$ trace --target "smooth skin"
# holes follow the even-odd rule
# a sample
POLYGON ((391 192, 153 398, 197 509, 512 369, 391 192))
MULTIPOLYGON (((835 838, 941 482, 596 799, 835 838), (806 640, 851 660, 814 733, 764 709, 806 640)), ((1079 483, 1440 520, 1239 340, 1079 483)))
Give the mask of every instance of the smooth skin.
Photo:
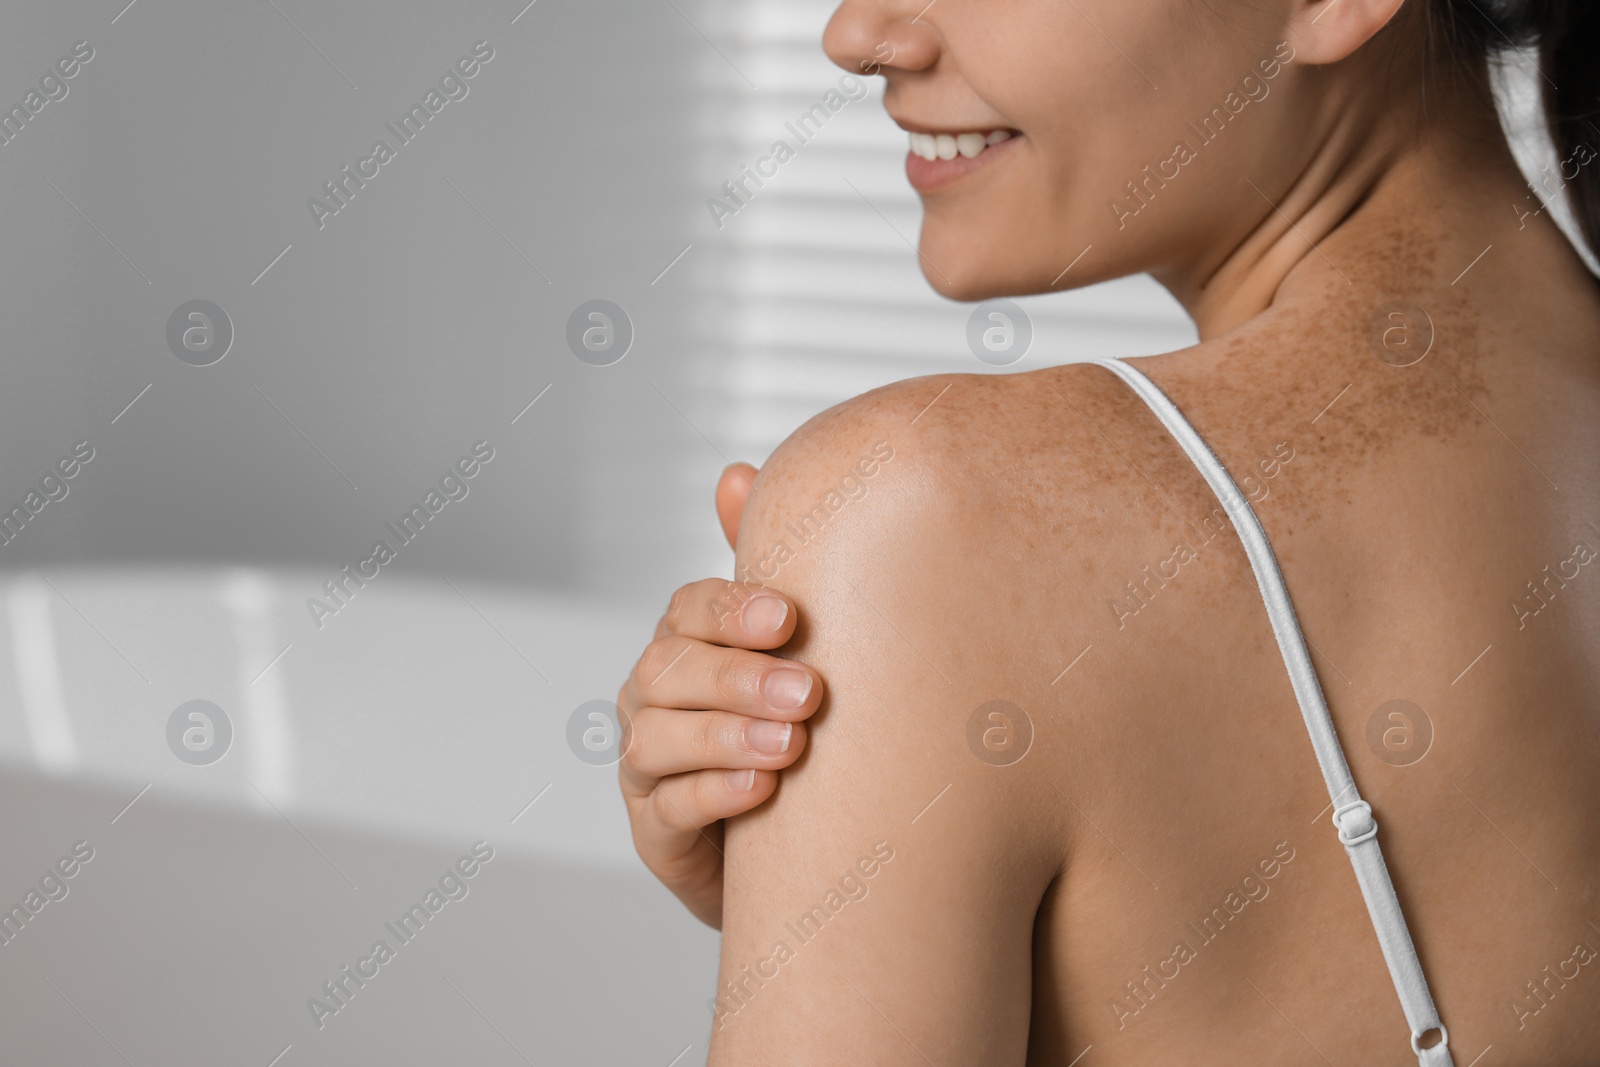
MULTIPOLYGON (((920 257, 929 284, 955 300, 1044 291, 1148 270, 1180 299, 1199 327, 1199 345, 1136 362, 1185 412, 1252 500, 1284 571, 1346 754, 1367 801, 1458 1064, 1592 1066, 1600 1046, 1600 547, 1600 291, 1530 195, 1488 107, 1439 70, 1423 95, 1417 10, 1396 0, 1040 4, 1035 0, 846 0, 829 24, 824 47, 846 69, 887 54, 885 106, 902 125, 949 130, 1014 128, 1022 138, 1003 161, 925 197, 920 257), (1295 53, 1252 102, 1128 220, 1107 205, 1283 41, 1295 53), (1391 732, 1421 731, 1423 715, 1432 737, 1418 759, 1391 732), (1402 368, 1384 343, 1428 354, 1402 368)), ((739 525, 734 574, 784 588, 799 619, 780 655, 828 679, 804 752, 782 769, 769 797, 725 825, 721 967, 711 1064, 1411 1064, 1414 1056, 1248 563, 1191 462, 1126 386, 1099 367, 1071 365, 1008 375, 943 375, 898 383, 835 407, 799 429, 761 469, 739 525), (895 452, 865 496, 832 514, 822 537, 780 553, 787 531, 881 441, 895 452), (1019 761, 996 760, 990 730, 1014 737, 1026 721, 1033 735, 1019 761)))

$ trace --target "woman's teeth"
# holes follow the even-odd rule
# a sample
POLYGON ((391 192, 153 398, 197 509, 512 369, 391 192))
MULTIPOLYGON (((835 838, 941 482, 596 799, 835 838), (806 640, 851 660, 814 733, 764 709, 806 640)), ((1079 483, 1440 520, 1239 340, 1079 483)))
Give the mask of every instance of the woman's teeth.
POLYGON ((998 129, 990 132, 967 132, 955 135, 945 134, 910 133, 910 151, 927 161, 953 159, 958 155, 968 158, 976 157, 988 146, 1003 142, 1013 136, 1010 130, 998 129))

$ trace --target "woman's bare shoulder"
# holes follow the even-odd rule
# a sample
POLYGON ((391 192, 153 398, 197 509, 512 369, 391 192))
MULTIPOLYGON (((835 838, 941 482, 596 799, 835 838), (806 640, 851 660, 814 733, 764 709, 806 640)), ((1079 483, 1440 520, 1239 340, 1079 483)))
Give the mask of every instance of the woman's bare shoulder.
MULTIPOLYGON (((1117 377, 1102 367, 1081 364, 1016 375, 945 374, 898 382, 838 405, 805 424, 775 452, 757 480, 740 531, 735 577, 780 588, 796 599, 803 623, 789 652, 819 667, 837 694, 856 684, 878 686, 889 673, 937 698, 873 709, 874 731, 909 717, 939 718, 950 759, 970 759, 963 730, 981 705, 1003 700, 1050 718, 1067 687, 1055 684, 1091 645, 1118 650, 1083 663, 1071 680, 1076 701, 1129 722, 1133 704, 1159 705, 1167 678, 1182 676, 1184 656, 1162 646, 1212 587, 1249 579, 1243 557, 1186 572, 1183 589, 1146 614, 1128 584, 1145 589, 1150 569, 1184 556, 1180 545, 1223 534, 1227 525, 1203 481, 1143 404, 1117 377)), ((1014 785, 1034 775, 1021 770, 1009 777, 1014 785)))
POLYGON ((1131 391, 1104 368, 1081 362, 1022 374, 997 375, 945 373, 897 381, 841 403, 808 420, 778 447, 760 473, 746 518, 747 527, 782 514, 813 514, 820 499, 832 514, 845 511, 854 500, 894 483, 903 491, 889 501, 867 510, 883 521, 906 517, 903 507, 922 511, 1004 495, 1007 509, 1026 508, 1029 498, 1066 516, 1080 505, 1098 512, 1094 494, 1140 477, 1139 460, 1170 455, 1160 430, 1131 391))
MULTIPOLYGON (((880 679, 888 664, 935 686, 940 700, 873 710, 874 720, 937 716, 952 759, 967 759, 967 721, 991 700, 1009 702, 1039 721, 1102 719, 1103 729, 1137 736, 1153 728, 1196 679, 1233 669, 1271 641, 1252 574, 1225 512, 1190 460, 1141 400, 1114 373, 1090 363, 1012 375, 942 375, 903 381, 842 404, 806 424, 772 456, 747 507, 738 549, 738 578, 773 585, 796 597, 803 623, 792 651, 830 677, 830 688, 880 679)), ((1007 779, 1048 799, 1060 783, 1040 777, 1040 768, 1057 767, 1067 776, 1114 776, 1114 767, 1080 767, 1065 734, 1039 739, 1048 756, 1007 779)), ((1285 459, 1265 452, 1271 462, 1261 485, 1277 494, 1285 459)))

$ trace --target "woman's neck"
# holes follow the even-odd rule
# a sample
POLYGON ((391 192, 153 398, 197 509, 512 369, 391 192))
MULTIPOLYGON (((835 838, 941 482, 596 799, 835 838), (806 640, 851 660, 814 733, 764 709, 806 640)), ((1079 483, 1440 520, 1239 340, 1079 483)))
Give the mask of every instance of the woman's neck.
MULTIPOLYGON (((1329 120, 1330 127, 1319 148, 1282 193, 1271 198, 1260 188, 1262 214, 1220 254, 1152 273, 1187 309, 1203 342, 1229 332, 1274 305, 1310 299, 1355 286, 1384 286, 1379 279, 1392 271, 1368 269, 1395 244, 1397 225, 1456 235, 1464 244, 1479 247, 1485 210, 1497 212, 1514 222, 1512 208, 1528 191, 1492 109, 1461 94, 1438 94, 1429 103, 1430 116, 1420 121, 1392 107, 1387 118, 1375 119, 1358 107, 1344 108, 1329 120), (1459 104, 1452 109, 1442 106, 1451 98, 1459 104)), ((1466 265, 1446 255, 1438 257, 1438 274, 1466 265)), ((1433 279, 1407 272, 1407 285, 1428 286, 1433 279)))

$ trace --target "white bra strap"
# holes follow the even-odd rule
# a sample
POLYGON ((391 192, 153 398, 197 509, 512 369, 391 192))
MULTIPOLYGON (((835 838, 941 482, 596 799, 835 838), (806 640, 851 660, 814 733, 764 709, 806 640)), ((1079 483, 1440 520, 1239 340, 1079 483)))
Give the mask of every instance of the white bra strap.
POLYGON ((1448 1034, 1440 1020, 1407 927, 1377 839, 1377 827, 1369 804, 1361 800, 1340 744, 1272 547, 1251 507, 1217 457, 1167 396, 1146 375, 1117 359, 1093 361, 1120 376, 1149 407, 1186 452, 1218 498, 1238 532, 1256 579, 1319 765, 1334 806, 1333 822, 1348 853, 1411 1034, 1411 1044, 1421 1067, 1454 1067, 1448 1048, 1448 1034), (1420 1048, 1418 1038, 1436 1028, 1442 1039, 1432 1047, 1420 1048))

